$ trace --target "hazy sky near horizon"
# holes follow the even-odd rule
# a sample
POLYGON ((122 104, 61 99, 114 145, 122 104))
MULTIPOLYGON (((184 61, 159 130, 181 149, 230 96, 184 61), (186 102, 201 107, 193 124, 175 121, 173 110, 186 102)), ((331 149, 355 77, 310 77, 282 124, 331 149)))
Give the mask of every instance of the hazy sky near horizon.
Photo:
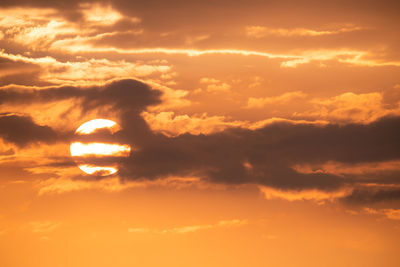
MULTIPOLYGON (((399 1, 155 1, 97 1, 3 0, 0 8, 0 266, 7 266, 267 266, 398 266, 400 234, 400 32, 399 1), (118 122, 122 129, 112 139, 132 147, 128 158, 113 158, 119 169, 117 174, 104 177, 88 175, 79 169, 70 154, 70 143, 77 138, 75 131, 82 123, 98 118, 118 122)), ((109 142, 106 136, 99 133, 90 137, 96 142, 109 142)), ((90 156, 87 160, 101 164, 103 159, 90 156)), ((86 143, 89 137, 78 137, 86 143)))

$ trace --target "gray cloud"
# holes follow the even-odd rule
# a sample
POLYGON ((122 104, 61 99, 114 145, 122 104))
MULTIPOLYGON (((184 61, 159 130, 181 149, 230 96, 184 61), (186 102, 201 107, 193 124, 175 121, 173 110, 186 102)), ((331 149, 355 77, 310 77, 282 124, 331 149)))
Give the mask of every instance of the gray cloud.
POLYGON ((335 125, 321 126, 284 123, 276 123, 258 130, 236 129, 231 129, 218 133, 207 135, 197 135, 185 134, 174 138, 170 138, 160 135, 150 135, 151 142, 133 144, 140 147, 124 165, 126 176, 137 178, 142 177, 153 178, 169 175, 197 174, 213 182, 238 184, 251 183, 267 185, 283 189, 307 189, 314 188, 326 190, 336 189, 346 183, 352 183, 356 178, 349 175, 348 180, 334 175, 321 173, 303 174, 295 172, 291 167, 296 164, 309 163, 322 163, 330 160, 347 163, 373 162, 400 159, 400 142, 397 137, 400 133, 400 118, 385 118, 369 125, 353 124, 342 126, 335 125), (246 168, 244 162, 249 163, 252 167, 246 168))
MULTIPOLYGON (((0 93, 0 103, 45 101, 73 98, 81 100, 82 108, 86 111, 109 104, 120 113, 122 130, 115 136, 122 143, 130 143, 134 150, 130 157, 121 161, 120 175, 124 179, 154 179, 166 177, 170 175, 197 175, 212 183, 235 184, 256 184, 291 190, 314 189, 330 191, 362 181, 381 183, 382 173, 365 177, 350 175, 344 177, 323 173, 313 173, 309 174, 299 173, 291 168, 296 164, 323 163, 329 161, 334 161, 351 164, 356 163, 381 162, 400 159, 400 117, 387 117, 369 124, 327 125, 323 126, 277 122, 257 130, 233 128, 220 132, 207 135, 184 134, 176 137, 168 137, 160 133, 152 132, 140 114, 147 106, 160 103, 161 93, 140 82, 133 80, 120 80, 104 86, 87 88, 65 87, 26 91, 15 88, 3 89, 0 93)), ((20 117, 13 115, 3 115, 0 119, 0 135, 8 141, 21 145, 37 141, 51 140, 58 136, 49 127, 36 125, 29 117, 20 117)), ((397 198, 399 192, 364 191, 356 191, 344 201, 353 202, 357 200, 372 201, 376 199, 382 199, 389 194, 389 198, 397 198)), ((387 183, 398 184, 399 172, 394 171, 384 177, 387 183)), ((98 137, 103 138, 103 132, 98 132, 98 137)))
POLYGON ((33 121, 31 117, 27 116, 22 116, 10 114, 0 114, 0 137, 7 141, 15 144, 19 146, 25 146, 35 142, 47 142, 45 143, 54 142, 57 138, 57 133, 48 126, 42 126, 37 124, 33 121))
MULTIPOLYGON (((344 197, 341 201, 347 204, 354 204, 375 203, 392 201, 396 201, 400 200, 400 188, 382 188, 366 187, 361 188, 357 188, 348 196, 344 197)), ((399 177, 400 173, 396 176, 399 177)))

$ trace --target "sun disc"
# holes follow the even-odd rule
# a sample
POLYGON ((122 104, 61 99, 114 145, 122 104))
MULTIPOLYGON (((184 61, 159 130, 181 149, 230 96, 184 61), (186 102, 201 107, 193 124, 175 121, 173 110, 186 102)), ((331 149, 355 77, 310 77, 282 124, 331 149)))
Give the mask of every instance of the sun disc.
POLYGON ((102 176, 106 176, 114 174, 118 172, 118 159, 129 156, 131 151, 130 145, 126 144, 121 144, 115 137, 114 133, 118 132, 121 128, 117 123, 111 120, 103 119, 96 119, 86 122, 79 126, 75 133, 77 137, 84 135, 90 138, 85 139, 91 141, 83 143, 77 138, 71 142, 70 151, 72 157, 82 171, 91 175, 102 176), (96 139, 96 135, 94 135, 97 131, 103 129, 108 130, 112 142, 102 142, 96 139), (97 163, 101 160, 101 166, 97 163), (93 139, 91 140, 91 135, 93 135, 93 139))
POLYGON ((94 132, 99 129, 103 129, 106 128, 110 129, 113 133, 119 130, 120 128, 117 123, 111 120, 105 119, 93 119, 93 120, 83 123, 76 131, 77 134, 89 134, 94 132))

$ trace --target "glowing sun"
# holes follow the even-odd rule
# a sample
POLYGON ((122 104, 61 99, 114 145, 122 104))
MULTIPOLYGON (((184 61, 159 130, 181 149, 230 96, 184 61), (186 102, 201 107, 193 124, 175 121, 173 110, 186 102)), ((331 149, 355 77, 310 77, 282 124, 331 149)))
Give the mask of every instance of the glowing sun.
POLYGON ((132 148, 128 145, 119 143, 116 137, 121 128, 117 123, 111 120, 103 119, 95 119, 84 123, 76 130, 74 139, 70 146, 71 155, 78 166, 82 171, 88 174, 99 176, 105 176, 117 173, 118 169, 118 162, 120 158, 129 156, 132 148))

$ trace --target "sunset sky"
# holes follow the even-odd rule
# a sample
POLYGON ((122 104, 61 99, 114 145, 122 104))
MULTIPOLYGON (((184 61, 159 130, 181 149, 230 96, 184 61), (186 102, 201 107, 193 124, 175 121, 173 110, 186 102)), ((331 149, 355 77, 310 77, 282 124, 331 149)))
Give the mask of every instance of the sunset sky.
POLYGON ((303 0, 297 1, 210 1, 113 0, 109 1, 49 0, 1 0, 0 5, 0 267, 109 267, 148 266, 199 267, 330 266, 394 267, 400 264, 400 3, 396 0, 332 1, 303 0), (96 123, 81 125, 96 118, 96 123))

